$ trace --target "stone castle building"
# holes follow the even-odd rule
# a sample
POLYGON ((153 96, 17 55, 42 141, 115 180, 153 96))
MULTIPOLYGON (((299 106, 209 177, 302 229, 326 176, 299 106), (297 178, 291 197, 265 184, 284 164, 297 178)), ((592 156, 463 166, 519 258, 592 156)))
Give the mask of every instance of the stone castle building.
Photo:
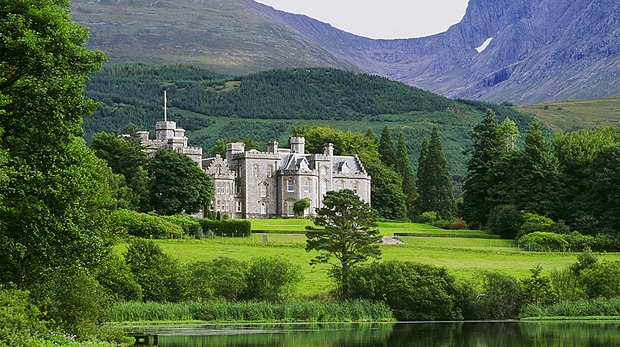
POLYGON ((333 154, 333 145, 329 143, 321 154, 305 154, 305 140, 302 136, 290 138, 291 149, 278 148, 278 142, 270 142, 266 153, 255 150, 245 151, 244 143, 227 143, 225 159, 218 155, 213 158, 202 159, 202 148, 187 146, 187 139, 184 135, 184 130, 176 127, 176 122, 164 121, 156 124, 156 140, 148 139, 148 132, 141 132, 140 136, 148 154, 164 148, 170 148, 187 155, 209 174, 214 183, 214 195, 211 206, 206 207, 215 212, 227 213, 231 218, 240 219, 267 218, 276 216, 294 217, 293 206, 298 199, 309 199, 310 207, 305 214, 314 214, 315 208, 320 207, 325 193, 331 190, 351 189, 365 202, 370 203, 371 179, 357 156, 337 156, 333 154))

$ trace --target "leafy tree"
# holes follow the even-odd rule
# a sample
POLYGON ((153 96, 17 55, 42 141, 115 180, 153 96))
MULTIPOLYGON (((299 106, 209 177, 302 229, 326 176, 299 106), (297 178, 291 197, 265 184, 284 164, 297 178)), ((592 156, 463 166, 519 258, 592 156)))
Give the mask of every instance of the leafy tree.
POLYGON ((65 0, 1 0, 0 5, 0 38, 0 129, 5 130, 0 136, 0 153, 6 162, 2 170, 9 185, 2 192, 0 208, 0 281, 17 283, 21 289, 40 280, 45 270, 64 264, 79 264, 88 268, 94 268, 107 250, 110 240, 107 224, 107 212, 103 209, 111 204, 110 193, 107 180, 110 171, 85 148, 81 139, 81 116, 90 114, 95 108, 95 103, 83 98, 84 82, 91 71, 97 70, 105 59, 103 53, 89 51, 83 48, 88 36, 86 29, 71 20, 69 13, 70 2, 65 0))
POLYGON ((552 304, 555 300, 554 292, 552 291, 551 278, 541 275, 542 269, 542 265, 538 265, 530 269, 531 276, 521 281, 521 286, 523 293, 524 303, 538 305, 547 305, 552 304))
POLYGON ((438 128, 434 127, 431 134, 431 139, 427 146, 423 141, 422 150, 420 156, 418 174, 418 201, 417 205, 420 213, 430 211, 434 211, 439 212, 442 218, 449 219, 456 215, 456 206, 453 195, 451 177, 448 171, 447 166, 439 136, 438 128))
POLYGON ((113 134, 99 133, 94 135, 90 147, 98 158, 104 159, 115 174, 123 175, 124 181, 121 185, 125 185, 132 191, 127 197, 129 208, 143 212, 147 212, 151 209, 149 205, 149 181, 147 170, 148 159, 145 153, 143 152, 139 142, 133 141, 131 137, 126 137, 118 138, 113 134))
POLYGON ((293 208, 294 213, 298 216, 304 216, 305 212, 305 210, 309 208, 310 206, 310 201, 307 199, 300 199, 296 201, 295 202, 293 208))
POLYGON ((378 149, 381 156, 381 160, 390 168, 394 168, 397 166, 397 162, 396 153, 393 142, 391 138, 390 131, 387 125, 383 127, 378 149))
POLYGON ((474 127, 472 136, 473 142, 471 156, 467 164, 467 174, 464 185, 463 202, 460 207, 460 212, 469 225, 483 226, 486 224, 489 211, 493 208, 493 204, 490 200, 490 196, 497 182, 492 173, 493 168, 499 160, 505 146, 502 141, 495 114, 491 109, 487 111, 482 121, 474 127))
POLYGON ((518 128, 515 122, 510 119, 511 118, 506 117, 499 127, 498 130, 500 138, 503 139, 505 146, 505 151, 509 152, 516 149, 516 141, 520 136, 518 128))
POLYGON ((512 239, 516 238, 524 221, 522 214, 518 211, 514 205, 498 205, 493 208, 489 214, 487 222, 486 229, 500 236, 504 239, 512 239))
POLYGON ((340 295, 345 298, 349 296, 348 280, 349 270, 370 257, 378 258, 382 252, 377 245, 382 241, 376 226, 376 214, 369 205, 359 198, 352 190, 345 189, 340 191, 328 191, 323 200, 323 207, 317 210, 316 225, 325 227, 321 229, 308 226, 306 251, 318 250, 320 254, 311 260, 311 265, 319 263, 328 263, 332 265, 331 275, 336 281, 339 287, 340 295), (335 262, 330 262, 331 257, 337 258, 335 262))
POLYGON ((553 155, 550 145, 545 139, 541 131, 541 126, 538 122, 534 121, 527 133, 525 139, 525 147, 518 170, 520 178, 517 181, 517 207, 521 210, 528 212, 536 213, 554 219, 558 217, 560 208, 560 203, 561 183, 559 173, 559 164, 557 158, 553 155))
POLYGON ((157 151, 149 166, 149 172, 153 178, 152 179, 150 191, 150 200, 153 208, 157 213, 165 215, 171 215, 183 212, 190 214, 197 212, 209 204, 213 196, 213 185, 208 175, 202 170, 187 156, 170 149, 165 149, 157 151))
POLYGON ((169 256, 156 244, 152 240, 134 239, 129 245, 124 256, 126 262, 136 281, 143 289, 143 301, 170 302, 179 302, 183 297, 183 286, 180 266, 178 262, 169 256))
POLYGON ((480 273, 478 277, 476 298, 472 303, 470 308, 472 317, 469 319, 497 320, 517 318, 523 304, 523 296, 520 284, 518 280, 512 276, 504 275, 498 272, 490 271, 485 271, 480 273))
POLYGON ((406 197, 407 217, 408 215, 409 220, 414 220, 416 213, 415 204, 418 196, 414 173, 409 160, 407 153, 404 133, 401 131, 399 135, 396 158, 398 171, 402 178, 402 190, 406 197))
POLYGON ((463 318, 462 313, 461 301, 459 297, 462 290, 455 282, 454 277, 449 275, 444 268, 424 264, 392 260, 380 263, 375 261, 369 265, 352 269, 349 279, 351 297, 386 302, 394 312, 395 317, 399 320, 411 321, 416 320, 457 320, 463 318))
POLYGON ((215 299, 222 299, 230 301, 238 299, 248 287, 246 265, 239 260, 227 257, 218 257, 211 260, 202 260, 192 263, 186 265, 186 289, 188 298, 192 300, 201 301, 207 301, 215 299))
POLYGON ((272 257, 257 257, 250 260, 247 270, 247 279, 248 283, 245 296, 247 299, 256 300, 265 300, 271 302, 281 302, 287 299, 293 291, 295 285, 302 280, 302 277, 299 266, 294 265, 289 261, 277 255, 272 257))

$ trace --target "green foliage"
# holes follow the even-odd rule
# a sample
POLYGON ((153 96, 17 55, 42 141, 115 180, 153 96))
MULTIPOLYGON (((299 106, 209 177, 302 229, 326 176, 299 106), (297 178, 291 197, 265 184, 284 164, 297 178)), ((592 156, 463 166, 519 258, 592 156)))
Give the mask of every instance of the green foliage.
POLYGON ((620 296, 620 262, 601 261, 603 262, 597 262, 583 269, 579 275, 581 285, 584 289, 587 298, 596 298, 600 297, 611 298, 620 296))
POLYGON ((391 307, 396 318, 402 321, 425 320, 458 320, 463 318, 459 298, 461 290, 452 276, 448 275, 447 271, 443 268, 417 263, 394 260, 380 263, 375 261, 369 265, 353 269, 349 275, 351 297, 385 302, 391 307))
POLYGON ((512 205, 498 205, 493 208, 489 214, 486 229, 500 236, 504 239, 514 239, 518 234, 522 225, 524 222, 522 214, 512 205))
POLYGON ((299 266, 295 266, 289 261, 279 256, 271 257, 256 257, 251 259, 248 265, 247 272, 247 279, 248 283, 245 295, 246 299, 266 301, 276 303, 286 301, 294 291, 295 285, 302 280, 302 277, 299 266))
POLYGON ((239 299, 247 288, 248 284, 246 267, 244 263, 236 259, 225 257, 218 257, 211 260, 203 260, 185 265, 185 287, 188 299, 201 302, 217 299, 222 300, 233 301, 239 299))
POLYGON ((150 215, 129 210, 119 209, 112 213, 112 225, 121 233, 143 238, 181 238, 184 232, 182 227, 163 218, 150 215))
POLYGON ((381 157, 381 161, 387 165, 387 167, 394 169, 397 165, 396 151, 391 137, 389 128, 386 124, 384 127, 380 138, 378 150, 381 157))
POLYGON ((115 254, 110 254, 103 261, 101 265, 97 270, 95 274, 95 278, 106 291, 106 295, 113 301, 141 301, 143 296, 143 291, 140 285, 136 282, 134 274, 130 270, 124 259, 115 254))
POLYGON ((323 200, 323 207, 317 210, 317 216, 314 222, 318 226, 323 226, 323 229, 308 226, 306 234, 307 240, 306 251, 316 250, 322 253, 311 260, 311 264, 324 263, 329 263, 333 266, 334 271, 332 274, 336 281, 342 297, 348 297, 348 275, 350 269, 372 257, 377 258, 382 254, 377 244, 381 242, 376 222, 377 216, 370 206, 358 197, 352 190, 345 189, 340 191, 328 191, 323 200), (330 263, 332 256, 336 258, 337 262, 330 263))
POLYGON ((438 128, 435 126, 431 134, 431 139, 426 148, 425 147, 426 140, 423 143, 423 147, 420 155, 418 173, 418 199, 417 206, 420 213, 431 211, 438 211, 442 217, 448 219, 456 215, 456 206, 454 198, 451 177, 448 171, 447 164, 444 156, 438 128))
POLYGON ((402 178, 402 190, 406 197, 407 216, 409 220, 414 220, 417 213, 415 204, 418 196, 414 173, 408 158, 404 132, 403 134, 402 130, 399 134, 396 157, 396 166, 402 178))
POLYGON ((202 227, 204 233, 212 233, 216 235, 221 235, 232 236, 234 235, 239 237, 251 235, 251 225, 250 221, 246 220, 227 220, 221 221, 217 219, 213 220, 205 219, 200 219, 199 222, 202 227))
POLYGON ((553 292, 550 278, 542 275, 542 266, 538 265, 530 269, 531 277, 521 280, 521 287, 523 294, 524 304, 544 305, 552 304, 555 300, 554 292, 553 292))
POLYGON ((199 211, 209 204, 213 196, 213 185, 210 178, 198 165, 185 155, 170 149, 164 149, 157 151, 149 166, 149 173, 153 178, 151 182, 150 193, 150 199, 151 205, 156 212, 163 215, 167 215, 178 214, 184 212, 190 214, 195 213, 199 211))
POLYGON ((476 293, 465 315, 465 319, 499 320, 517 318, 523 304, 523 298, 521 288, 517 279, 511 276, 504 275, 498 272, 485 271, 480 273, 475 284, 476 293))
POLYGON ((548 230, 554 223, 550 218, 533 213, 523 213, 522 216, 524 223, 521 225, 519 234, 520 236, 535 232, 547 232, 548 230))
POLYGON ((29 292, 24 290, 8 289, 0 286, 0 346, 8 346, 23 347, 31 346, 35 343, 37 338, 47 331, 44 322, 40 321, 41 313, 37 307, 30 302, 29 297, 29 292))
POLYGON ((166 254, 152 240, 134 239, 129 245, 124 257, 129 268, 136 280, 143 290, 143 301, 174 302, 180 301, 183 297, 183 285, 180 265, 177 261, 166 254))
POLYGON ((481 226, 485 225, 487 221, 487 216, 492 207, 491 202, 489 199, 493 186, 497 184, 495 177, 491 173, 494 166, 498 161, 503 151, 502 144, 502 140, 495 113, 489 109, 486 113, 482 121, 474 127, 472 135, 473 143, 473 148, 467 166, 467 175, 464 185, 463 203, 460 207, 460 212, 469 224, 481 226))
POLYGON ((590 300, 583 299, 575 300, 564 300, 548 306, 536 305, 529 305, 525 307, 522 313, 522 317, 569 317, 573 319, 581 317, 615 317, 620 316, 620 298, 616 298, 608 299, 603 297, 590 300))
POLYGON ((102 311, 104 321, 113 322, 168 320, 200 320, 222 322, 355 322, 365 321, 372 322, 393 320, 392 312, 388 306, 382 302, 376 302, 364 300, 352 300, 322 303, 311 301, 306 301, 278 304, 263 302, 220 302, 146 303, 133 302, 119 303, 108 307, 102 311))
POLYGON ((203 231, 201 223, 199 218, 181 214, 170 216, 160 216, 159 218, 170 222, 179 226, 183 229, 183 234, 186 235, 193 236, 199 239, 203 237, 203 231))
POLYGON ((565 251, 569 248, 569 244, 564 235, 547 232, 536 231, 524 235, 519 238, 518 242, 523 248, 534 251, 565 251))
POLYGON ((310 201, 307 199, 300 199, 296 201, 295 202, 293 208, 294 213, 298 216, 304 216, 305 212, 310 206, 310 201))
POLYGON ((136 138, 129 135, 121 138, 116 137, 114 134, 100 133, 94 135, 90 147, 98 158, 104 159, 115 174, 123 175, 124 180, 119 188, 126 187, 131 191, 122 198, 128 201, 126 203, 129 208, 143 212, 150 211, 148 190, 149 188, 149 178, 146 170, 148 162, 147 157, 140 146, 139 142, 136 138))

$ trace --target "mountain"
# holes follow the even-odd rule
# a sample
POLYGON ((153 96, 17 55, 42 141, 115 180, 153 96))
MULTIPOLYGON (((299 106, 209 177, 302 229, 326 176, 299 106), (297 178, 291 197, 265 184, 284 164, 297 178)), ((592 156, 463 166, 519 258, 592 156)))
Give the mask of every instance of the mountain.
POLYGON ((470 0, 464 19, 443 33, 423 38, 392 40, 375 40, 352 35, 305 16, 289 14, 249 0, 102 0, 98 1, 74 0, 73 15, 76 20, 91 29, 90 47, 102 49, 111 56, 111 62, 191 63, 223 73, 240 74, 276 67, 324 66, 376 74, 449 97, 501 102, 506 100, 519 105, 568 99, 610 96, 620 93, 620 3, 616 0, 470 0))
POLYGON ((328 51, 287 25, 255 9, 258 4, 251 1, 223 0, 97 0, 72 0, 72 18, 89 29, 91 35, 86 48, 103 50, 110 58, 110 63, 137 62, 154 64, 169 63, 179 63, 192 64, 223 73, 234 74, 244 74, 279 67, 301 67, 312 66, 331 67, 354 71, 362 71, 349 61, 328 51))

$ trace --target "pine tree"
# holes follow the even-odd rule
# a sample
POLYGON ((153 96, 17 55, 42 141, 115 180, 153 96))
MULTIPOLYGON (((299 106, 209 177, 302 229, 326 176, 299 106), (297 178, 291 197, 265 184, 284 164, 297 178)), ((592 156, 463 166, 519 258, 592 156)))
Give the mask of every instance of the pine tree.
POLYGON ((499 134, 500 138, 504 140, 505 146, 505 150, 508 152, 512 151, 516 149, 516 141, 520 136, 518 128, 515 122, 511 120, 507 117, 501 124, 498 129, 499 134))
POLYGON ((499 134, 499 129, 496 117, 492 110, 488 110, 485 115, 482 121, 474 127, 472 136, 473 142, 473 149, 467 165, 467 174, 463 188, 463 201, 460 212, 469 225, 476 226, 483 226, 486 224, 488 213, 494 206, 489 197, 493 188, 497 183, 491 173, 494 166, 499 160, 504 151, 505 145, 499 134))
POLYGON ((378 149, 381 156, 381 160, 390 168, 394 168, 396 165, 396 158, 394 146, 393 142, 391 138, 389 129, 387 125, 383 128, 380 140, 378 149))
POLYGON ((436 211, 445 219, 449 219, 456 215, 456 206, 453 195, 451 177, 447 167, 447 162, 444 155, 441 142, 439 135, 438 128, 434 127, 431 134, 431 139, 426 146, 427 138, 423 142, 423 146, 419 162, 418 179, 418 202, 417 204, 419 212, 436 211))
POLYGON ((558 160, 552 153, 550 144, 546 140, 541 131, 541 125, 535 120, 531 125, 525 137, 525 147, 519 169, 519 177, 517 189, 517 207, 524 211, 538 214, 555 219, 559 216, 561 185, 558 160))
POLYGON ((402 177, 402 190, 406 197, 407 216, 412 221, 416 214, 415 208, 415 204, 418 196, 414 173, 408 158, 405 141, 404 133, 401 131, 398 138, 396 161, 397 159, 397 168, 399 173, 402 177))

